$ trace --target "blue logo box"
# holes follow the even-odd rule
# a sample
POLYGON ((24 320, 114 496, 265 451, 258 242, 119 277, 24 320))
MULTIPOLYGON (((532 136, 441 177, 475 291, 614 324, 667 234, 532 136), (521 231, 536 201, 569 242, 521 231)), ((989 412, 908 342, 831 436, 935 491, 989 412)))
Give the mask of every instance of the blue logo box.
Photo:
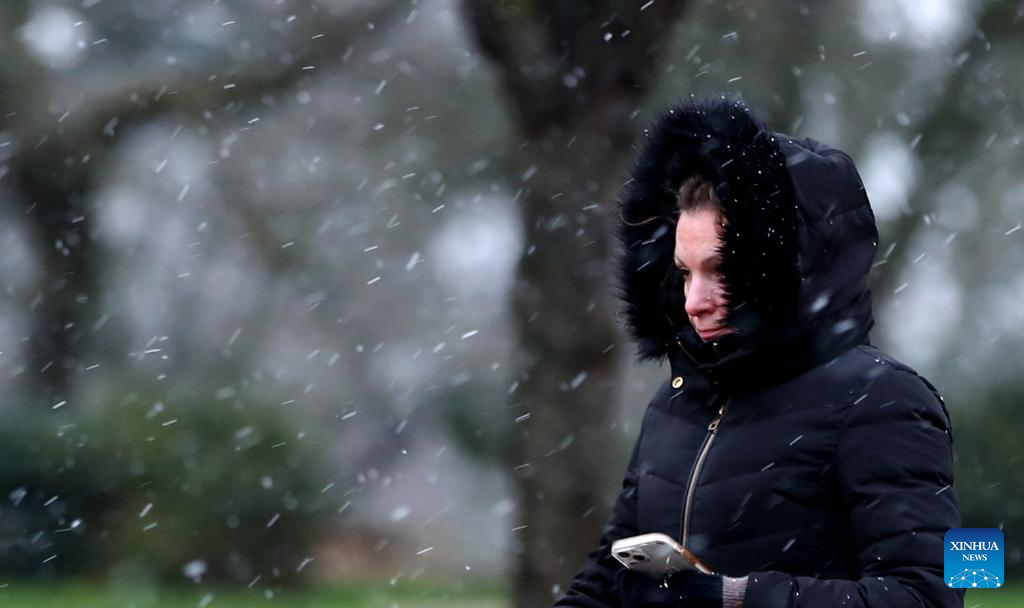
POLYGON ((993 528, 955 528, 946 532, 944 540, 944 574, 947 585, 956 588, 998 588, 1004 585, 1004 536, 1001 530, 993 528))

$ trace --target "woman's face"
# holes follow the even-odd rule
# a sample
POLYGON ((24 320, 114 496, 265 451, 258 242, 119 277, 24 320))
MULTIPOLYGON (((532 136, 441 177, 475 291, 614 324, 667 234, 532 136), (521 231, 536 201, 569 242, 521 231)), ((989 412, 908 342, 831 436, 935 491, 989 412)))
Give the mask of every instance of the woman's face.
POLYGON ((720 260, 719 250, 722 242, 723 218, 717 209, 702 208, 682 212, 677 223, 674 256, 675 265, 685 274, 684 289, 687 316, 701 340, 708 341, 735 330, 726 326, 727 302, 723 278, 719 270, 720 260))

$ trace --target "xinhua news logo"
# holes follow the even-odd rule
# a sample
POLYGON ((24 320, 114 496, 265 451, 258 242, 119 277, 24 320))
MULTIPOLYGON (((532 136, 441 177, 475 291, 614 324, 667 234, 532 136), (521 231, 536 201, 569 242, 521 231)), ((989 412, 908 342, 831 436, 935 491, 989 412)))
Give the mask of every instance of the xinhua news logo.
POLYGON ((947 586, 955 588, 1000 588, 1004 582, 1004 536, 1001 530, 993 528, 956 528, 946 532, 944 540, 944 573, 947 586))

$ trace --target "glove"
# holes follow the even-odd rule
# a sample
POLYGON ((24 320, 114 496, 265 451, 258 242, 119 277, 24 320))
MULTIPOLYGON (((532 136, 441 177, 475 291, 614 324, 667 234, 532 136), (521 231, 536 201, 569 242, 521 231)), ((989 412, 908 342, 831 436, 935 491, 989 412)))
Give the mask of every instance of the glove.
POLYGON ((668 587, 663 587, 659 581, 645 574, 623 568, 616 573, 615 584, 623 608, 722 608, 723 577, 716 575, 708 575, 692 571, 685 571, 670 576, 667 583, 668 587))

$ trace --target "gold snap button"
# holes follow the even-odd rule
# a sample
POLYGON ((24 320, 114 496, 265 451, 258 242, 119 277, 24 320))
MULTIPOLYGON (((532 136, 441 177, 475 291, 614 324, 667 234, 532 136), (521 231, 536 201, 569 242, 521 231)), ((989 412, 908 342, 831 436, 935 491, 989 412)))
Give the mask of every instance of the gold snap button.
POLYGON ((675 389, 680 389, 684 384, 684 379, 681 377, 675 377, 672 381, 672 387, 675 389))

